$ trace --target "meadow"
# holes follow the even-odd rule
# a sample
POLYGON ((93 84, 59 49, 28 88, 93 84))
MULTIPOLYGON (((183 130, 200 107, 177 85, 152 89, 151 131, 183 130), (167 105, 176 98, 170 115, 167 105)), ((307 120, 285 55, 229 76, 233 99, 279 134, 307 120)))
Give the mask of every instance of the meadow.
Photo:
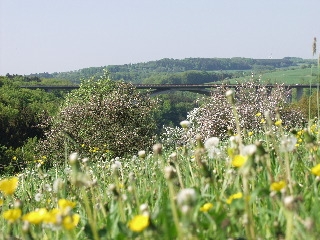
MULTIPOLYGON (((229 108, 219 102, 207 105, 212 109, 221 105, 225 110, 224 121, 231 120, 235 127, 220 135, 216 132, 200 135, 195 133, 197 127, 189 119, 182 121, 177 129, 185 141, 154 144, 152 148, 141 149, 130 155, 111 156, 107 145, 90 142, 81 144, 77 152, 71 151, 71 141, 64 142, 64 150, 58 154, 50 156, 46 154, 40 155, 21 172, 14 175, 2 175, 0 182, 0 239, 177 239, 181 240, 188 239, 319 239, 320 233, 319 181, 320 173, 319 123, 317 119, 311 119, 305 124, 292 125, 293 116, 283 114, 276 106, 273 113, 264 109, 262 92, 256 93, 262 100, 251 106, 252 100, 247 99, 248 111, 236 105, 239 98, 233 91, 227 90, 219 97, 225 99, 229 108), (51 167, 47 166, 50 157, 51 167)), ((210 118, 207 122, 213 129, 219 122, 210 118)), ((20 160, 13 156, 12 164, 20 160)), ((136 100, 132 103, 136 106, 140 102, 136 100)), ((275 93, 274 100, 281 95, 275 93)), ((272 101, 265 99, 269 106, 272 101)), ((243 96, 249 95, 244 91, 243 96)), ((97 131, 95 126, 92 131, 97 131)))
MULTIPOLYGON (((282 84, 282 83, 289 84, 309 84, 310 82, 314 84, 317 83, 318 68, 312 67, 305 67, 297 66, 299 67, 281 68, 269 71, 262 71, 259 73, 256 72, 254 77, 266 83, 275 84, 273 83, 282 84)), ((244 71, 243 76, 235 78, 229 79, 230 83, 235 83, 248 81, 247 80, 252 71, 244 71)))

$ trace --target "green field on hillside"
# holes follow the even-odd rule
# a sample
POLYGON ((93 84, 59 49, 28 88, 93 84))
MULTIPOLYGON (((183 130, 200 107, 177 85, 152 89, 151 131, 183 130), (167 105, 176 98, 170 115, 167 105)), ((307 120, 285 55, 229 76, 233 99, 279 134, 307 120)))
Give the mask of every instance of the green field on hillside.
MULTIPOLYGON (((254 79, 259 79, 259 78, 263 81, 261 82, 270 83, 274 83, 297 84, 309 84, 310 82, 314 84, 317 83, 319 69, 315 67, 309 68, 305 68, 297 67, 299 68, 282 69, 272 70, 274 71, 263 72, 257 73, 253 72, 254 79)), ((251 72, 245 71, 247 72, 243 72, 243 77, 235 78, 230 80, 231 84, 232 83, 247 81, 251 76, 251 72)))

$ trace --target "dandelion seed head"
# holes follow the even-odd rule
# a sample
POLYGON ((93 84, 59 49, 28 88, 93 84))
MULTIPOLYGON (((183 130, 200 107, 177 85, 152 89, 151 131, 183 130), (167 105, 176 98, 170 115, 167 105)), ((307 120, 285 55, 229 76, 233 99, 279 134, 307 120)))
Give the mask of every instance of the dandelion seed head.
POLYGON ((70 164, 75 164, 76 162, 77 160, 78 162, 78 158, 79 156, 77 152, 73 152, 75 153, 71 153, 69 156, 69 160, 70 164))
POLYGON ((146 152, 144 150, 140 150, 139 152, 138 150, 138 154, 139 158, 140 158, 144 159, 146 156, 146 152))
POLYGON ((186 129, 190 128, 191 124, 191 122, 186 120, 182 121, 181 120, 180 124, 182 128, 186 129))
POLYGON ((35 201, 40 202, 42 198, 42 194, 40 193, 35 194, 35 198, 34 196, 35 201))
POLYGON ((180 206, 186 205, 190 206, 193 206, 197 198, 196 191, 192 188, 181 189, 177 196, 177 204, 180 206))

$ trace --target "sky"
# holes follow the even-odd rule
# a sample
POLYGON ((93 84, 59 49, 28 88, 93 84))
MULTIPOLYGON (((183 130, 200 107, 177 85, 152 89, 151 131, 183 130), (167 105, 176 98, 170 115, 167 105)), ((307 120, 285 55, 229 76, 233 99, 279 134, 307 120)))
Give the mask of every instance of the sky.
POLYGON ((258 58, 269 58, 298 57, 308 59, 315 58, 312 54, 312 45, 314 37, 320 38, 319 16, 320 0, 0 0, 0 75, 11 74, 26 74, 47 72, 51 73, 77 70, 81 68, 144 62, 158 60, 165 58, 183 59, 188 58, 230 58, 235 57, 258 58))

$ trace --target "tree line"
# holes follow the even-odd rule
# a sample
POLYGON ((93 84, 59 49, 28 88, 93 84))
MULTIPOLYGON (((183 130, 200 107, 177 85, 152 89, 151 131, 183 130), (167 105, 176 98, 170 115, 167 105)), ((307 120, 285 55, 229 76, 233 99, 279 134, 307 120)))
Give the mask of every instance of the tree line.
POLYGON ((86 79, 103 75, 103 70, 106 69, 110 72, 110 76, 115 80, 122 80, 133 83, 147 83, 151 77, 152 81, 156 77, 166 78, 169 73, 170 77, 174 74, 189 71, 198 71, 200 76, 204 74, 201 72, 220 72, 234 70, 242 71, 245 70, 253 70, 257 69, 262 70, 272 70, 278 68, 284 68, 297 66, 303 64, 309 64, 313 61, 292 57, 288 57, 281 59, 257 59, 236 57, 234 58, 195 58, 177 59, 167 58, 155 61, 152 61, 141 63, 105 66, 84 68, 76 71, 47 73, 49 72, 31 74, 29 77, 48 78, 64 79, 76 83, 80 83, 81 79, 86 79))

